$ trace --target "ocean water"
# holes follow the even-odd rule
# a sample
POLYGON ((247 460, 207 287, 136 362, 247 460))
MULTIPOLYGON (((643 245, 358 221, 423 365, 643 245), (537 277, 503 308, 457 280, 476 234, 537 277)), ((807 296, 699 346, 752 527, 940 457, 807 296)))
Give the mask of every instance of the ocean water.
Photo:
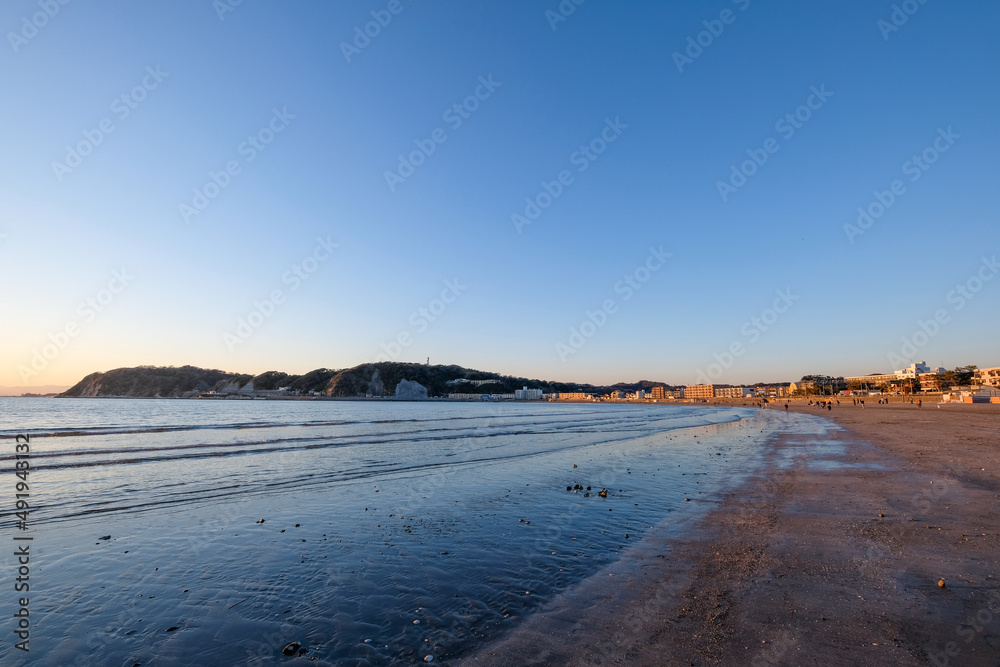
POLYGON ((266 665, 287 661, 281 650, 294 641, 302 646, 301 664, 411 665, 429 658, 446 664, 498 637, 552 600, 636 548, 649 531, 685 531, 723 494, 760 466, 762 442, 787 415, 741 408, 654 405, 315 401, 217 401, 0 398, 0 439, 5 473, 0 479, 1 579, 8 631, 0 639, 0 665, 266 665), (31 536, 29 655, 13 647, 16 561, 14 536, 31 536), (31 437, 30 516, 27 531, 15 525, 13 457, 16 434, 31 437))

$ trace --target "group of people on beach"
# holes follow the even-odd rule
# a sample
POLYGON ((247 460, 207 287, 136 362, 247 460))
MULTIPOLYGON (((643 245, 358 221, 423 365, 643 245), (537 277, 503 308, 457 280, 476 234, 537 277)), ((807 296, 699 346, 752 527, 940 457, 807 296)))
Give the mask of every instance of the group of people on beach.
MULTIPOLYGON (((820 409, 832 410, 834 403, 839 406, 841 401, 837 398, 832 400, 809 400, 807 405, 817 407, 820 409)), ((856 397, 852 399, 855 406, 865 407, 865 399, 856 397)), ((765 408, 770 407, 768 401, 756 402, 756 407, 765 408)), ((890 401, 886 398, 879 398, 878 403, 888 405, 890 401)), ((917 399, 916 402, 917 407, 922 407, 922 399, 917 399)), ((786 413, 789 409, 789 404, 786 400, 784 407, 786 413)), ((914 402, 912 399, 910 403, 914 402)))
MULTIPOLYGON (((877 402, 881 405, 887 405, 891 402, 887 396, 883 398, 879 398, 877 402)), ((864 399, 854 398, 854 405, 859 405, 863 408, 865 407, 865 403, 864 399)), ((918 408, 922 408, 922 399, 917 399, 916 404, 918 408)), ((913 399, 910 399, 909 403, 913 404, 914 403, 913 399)))

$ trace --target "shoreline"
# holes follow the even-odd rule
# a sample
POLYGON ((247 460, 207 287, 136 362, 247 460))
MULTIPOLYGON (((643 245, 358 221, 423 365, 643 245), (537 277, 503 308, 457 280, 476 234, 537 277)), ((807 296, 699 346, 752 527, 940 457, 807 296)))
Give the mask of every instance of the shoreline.
POLYGON ((825 418, 838 427, 825 436, 785 433, 769 439, 766 467, 737 490, 723 496, 690 536, 647 546, 651 557, 620 568, 632 578, 609 587, 594 582, 528 619, 511 634, 456 663, 464 665, 544 664, 713 665, 891 664, 896 665, 992 665, 1000 662, 1000 474, 1000 410, 989 405, 870 405, 863 409, 847 403, 828 411, 793 402, 789 411, 825 418), (830 457, 802 456, 804 440, 824 446, 830 457))

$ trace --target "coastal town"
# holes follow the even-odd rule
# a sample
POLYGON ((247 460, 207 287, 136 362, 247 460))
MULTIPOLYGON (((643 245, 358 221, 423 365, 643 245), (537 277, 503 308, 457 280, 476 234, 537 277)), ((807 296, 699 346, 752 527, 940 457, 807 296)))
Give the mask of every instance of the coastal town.
MULTIPOLYGON (((598 390, 587 387, 552 389, 552 384, 502 376, 471 379, 467 377, 452 378, 436 389, 421 383, 421 379, 400 379, 395 385, 384 383, 377 370, 353 393, 304 389, 294 383, 279 385, 261 382, 263 375, 249 380, 247 376, 221 383, 211 390, 191 393, 190 397, 209 399, 317 399, 321 398, 480 401, 638 402, 716 403, 737 401, 767 403, 779 400, 806 400, 823 397, 859 398, 866 397, 881 397, 885 400, 933 400, 946 403, 1000 403, 1000 367, 961 366, 949 371, 943 367, 931 367, 921 360, 891 373, 873 373, 851 376, 804 375, 800 380, 741 385, 717 384, 670 385, 662 382, 645 381, 598 390), (511 387, 515 382, 522 385, 517 390, 511 387)), ((429 368, 421 363, 406 365, 412 377, 414 369, 429 368)))
MULTIPOLYGON (((986 403, 1000 403, 1000 367, 979 368, 975 366, 966 366, 950 371, 942 367, 931 368, 923 360, 891 373, 839 377, 821 376, 806 376, 795 382, 761 383, 742 386, 723 384, 698 384, 673 387, 659 384, 631 392, 617 390, 604 394, 581 392, 552 392, 545 395, 539 390, 526 387, 511 394, 465 393, 450 393, 447 398, 456 400, 537 400, 606 402, 611 401, 667 401, 704 402, 720 400, 740 400, 753 401, 830 396, 852 397, 871 396, 937 397, 943 402, 986 403)), ((475 381, 486 385, 489 381, 475 381)))

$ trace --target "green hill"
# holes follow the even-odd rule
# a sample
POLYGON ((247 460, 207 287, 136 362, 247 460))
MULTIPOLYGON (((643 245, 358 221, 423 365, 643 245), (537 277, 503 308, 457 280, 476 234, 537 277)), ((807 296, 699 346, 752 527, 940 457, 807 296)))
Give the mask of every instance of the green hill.
POLYGON ((611 386, 556 382, 514 377, 452 365, 430 365, 396 362, 366 363, 344 370, 320 368, 301 375, 292 375, 279 371, 269 371, 255 376, 190 366, 174 367, 139 366, 89 374, 60 397, 82 397, 187 398, 211 391, 222 394, 250 393, 248 383, 252 381, 254 392, 267 392, 289 387, 303 395, 313 393, 330 397, 393 396, 397 384, 404 379, 417 382, 426 387, 430 397, 446 396, 450 393, 511 393, 525 386, 547 392, 580 391, 594 393, 606 393, 614 388, 629 391, 661 384, 644 380, 636 383, 621 383, 611 386), (462 380, 492 380, 488 383, 475 385, 462 380))
POLYGON ((236 374, 217 370, 203 369, 191 366, 171 367, 140 366, 133 368, 122 368, 102 373, 92 373, 59 396, 66 397, 94 397, 105 396, 128 397, 189 397, 228 383, 244 384, 253 376, 236 374))

